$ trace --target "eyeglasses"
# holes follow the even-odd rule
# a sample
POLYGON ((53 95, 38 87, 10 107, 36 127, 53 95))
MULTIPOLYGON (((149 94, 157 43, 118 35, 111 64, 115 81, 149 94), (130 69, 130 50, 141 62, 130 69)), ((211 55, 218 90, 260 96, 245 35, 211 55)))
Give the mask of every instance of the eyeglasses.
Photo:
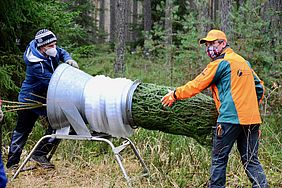
POLYGON ((214 41, 206 41, 205 46, 209 46, 213 45, 217 43, 220 44, 224 42, 223 40, 216 40, 214 41))

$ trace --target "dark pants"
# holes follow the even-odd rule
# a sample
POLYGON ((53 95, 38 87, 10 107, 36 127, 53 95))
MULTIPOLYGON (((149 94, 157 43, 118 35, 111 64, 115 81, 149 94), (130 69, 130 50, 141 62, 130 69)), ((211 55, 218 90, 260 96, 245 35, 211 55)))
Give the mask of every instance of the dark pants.
POLYGON ((264 188, 268 187, 268 184, 262 166, 259 161, 258 157, 259 135, 259 125, 252 125, 248 126, 235 124, 223 123, 218 123, 216 127, 213 130, 213 140, 212 159, 212 163, 210 173, 211 174, 210 181, 210 188, 221 188, 225 187, 226 179, 226 168, 229 154, 235 141, 237 141, 237 145, 245 171, 252 184, 252 188, 264 188))
POLYGON ((7 178, 5 172, 4 166, 2 160, 2 155, 0 152, 0 188, 6 188, 7 180, 7 178))
MULTIPOLYGON (((18 118, 16 127, 13 132, 10 145, 7 164, 6 163, 7 168, 11 167, 11 166, 19 163, 21 154, 28 137, 32 130, 34 126, 36 121, 39 117, 39 115, 38 115, 31 110, 24 110, 18 112, 18 118)), ((42 155, 47 155, 52 149, 58 145, 60 141, 58 139, 48 138, 41 142, 35 151, 33 155, 44 156, 42 155)), ((49 125, 45 133, 45 135, 49 135, 54 133, 54 128, 53 130, 48 122, 49 125)))

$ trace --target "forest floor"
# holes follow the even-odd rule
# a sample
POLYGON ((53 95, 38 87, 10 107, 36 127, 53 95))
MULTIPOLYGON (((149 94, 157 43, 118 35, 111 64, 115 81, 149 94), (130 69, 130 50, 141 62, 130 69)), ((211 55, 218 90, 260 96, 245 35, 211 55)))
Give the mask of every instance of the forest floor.
MULTIPOLYGON (((127 185, 122 173, 117 164, 103 164, 88 166, 89 165, 80 166, 66 162, 55 161, 56 169, 45 169, 39 168, 23 172, 20 173, 17 178, 12 181, 8 183, 7 188, 65 188, 87 188, 94 187, 98 188, 115 187, 126 187, 127 185)), ((136 179, 134 187, 141 187, 142 183, 139 181, 143 181, 140 179, 136 179)), ((14 173, 10 170, 7 170, 7 175, 10 180, 14 173)), ((127 169, 134 168, 131 164, 126 164, 127 169)))
MULTIPOLYGON (((35 168, 36 169, 26 171, 19 173, 18 177, 13 180, 8 182, 7 188, 51 188, 89 188, 87 187, 105 188, 112 187, 110 188, 121 187, 127 187, 127 182, 125 179, 119 166, 112 156, 111 161, 110 159, 106 157, 100 164, 90 164, 82 160, 79 162, 72 163, 65 161, 61 161, 56 158, 52 161, 56 167, 55 169, 43 169, 39 167, 35 168)), ((129 159, 125 158, 123 163, 124 167, 127 171, 129 176, 138 176, 141 172, 140 168, 133 162, 125 163, 129 159)), ((131 184, 135 187, 155 187, 155 186, 147 184, 148 178, 141 177, 133 180, 131 184)), ((15 172, 9 169, 6 171, 9 181, 15 172)), ((26 163, 26 167, 32 166, 36 165, 31 162, 26 163)))

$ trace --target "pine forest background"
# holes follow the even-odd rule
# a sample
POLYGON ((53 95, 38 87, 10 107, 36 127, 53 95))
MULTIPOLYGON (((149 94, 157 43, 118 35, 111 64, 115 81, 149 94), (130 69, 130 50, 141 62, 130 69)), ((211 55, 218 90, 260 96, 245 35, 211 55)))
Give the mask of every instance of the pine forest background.
MULTIPOLYGON (((282 158, 281 131, 282 119, 281 106, 282 102, 281 85, 282 72, 281 15, 282 1, 276 0, 142 0, 0 0, 0 98, 16 101, 20 86, 25 77, 25 66, 22 56, 27 44, 33 39, 36 32, 42 28, 47 28, 53 31, 58 37, 58 45, 66 49, 79 64, 82 70, 92 75, 106 75, 112 77, 124 77, 134 80, 138 79, 143 82, 175 87, 181 85, 194 78, 205 66, 209 61, 204 51, 204 47, 199 45, 198 40, 206 34, 212 28, 220 29, 226 32, 230 44, 232 48, 250 62, 253 68, 264 82, 266 87, 265 99, 261 108, 261 113, 263 118, 262 133, 259 155, 271 187, 282 187, 282 158)), ((135 187, 206 187, 209 178, 210 148, 203 147, 192 139, 182 136, 166 134, 158 131, 150 131, 139 128, 131 139, 136 145, 145 161, 149 167, 151 174, 149 178, 142 178, 135 181, 135 187)), ((99 143, 73 142, 63 141, 55 155, 54 163, 58 166, 56 172, 40 172, 39 174, 29 172, 7 185, 11 187, 76 187, 120 187, 126 185, 109 149, 104 145, 99 143)), ((230 156, 227 172, 227 187, 251 187, 242 167, 238 153, 234 147, 230 156)), ((1 123, 2 133, 2 150, 4 162, 6 161, 11 132, 16 124, 16 113, 5 113, 5 120, 1 123)), ((22 157, 23 158, 43 133, 44 120, 38 122, 31 135, 22 157)), ((127 168, 134 172, 139 169, 132 163, 128 162, 127 168)), ((125 159, 130 160, 131 154, 127 154, 125 159)), ((207 96, 211 93, 204 91, 207 96)))

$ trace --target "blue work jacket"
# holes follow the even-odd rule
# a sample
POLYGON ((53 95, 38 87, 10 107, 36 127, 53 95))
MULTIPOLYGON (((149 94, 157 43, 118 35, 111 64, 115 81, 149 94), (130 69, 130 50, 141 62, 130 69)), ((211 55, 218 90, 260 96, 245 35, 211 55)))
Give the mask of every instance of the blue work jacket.
MULTIPOLYGON (((32 40, 27 47, 23 57, 26 65, 26 74, 25 79, 22 84, 18 99, 21 102, 26 102, 30 103, 32 100, 40 102, 46 104, 46 99, 40 97, 34 96, 36 95, 41 96, 46 98, 48 86, 52 75, 60 63, 61 62, 65 62, 68 60, 72 59, 70 55, 67 51, 62 48, 57 47, 57 55, 54 57, 47 57, 42 54, 38 51, 36 41, 32 40)), ((45 107, 33 109, 33 111, 39 115, 46 115, 47 113, 45 107)))

